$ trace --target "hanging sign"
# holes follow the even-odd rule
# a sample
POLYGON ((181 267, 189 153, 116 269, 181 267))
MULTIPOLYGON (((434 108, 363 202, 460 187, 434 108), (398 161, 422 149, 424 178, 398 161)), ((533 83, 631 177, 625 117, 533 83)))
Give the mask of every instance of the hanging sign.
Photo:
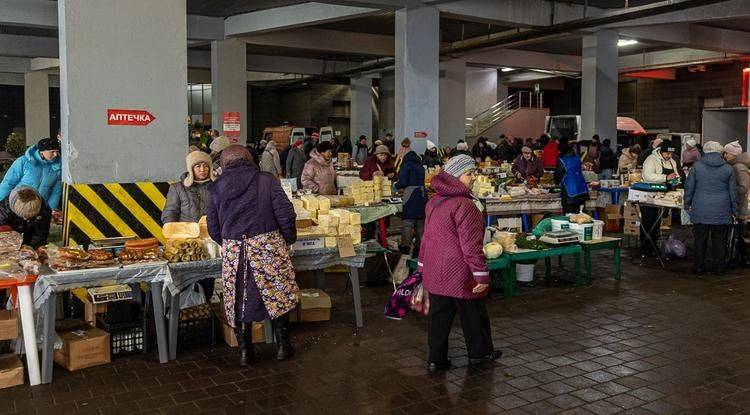
POLYGON ((222 127, 223 133, 231 142, 236 143, 237 141, 237 137, 239 137, 241 133, 241 121, 240 112, 222 112, 222 127))
POLYGON ((134 126, 146 126, 156 119, 154 115, 145 110, 117 109, 107 109, 107 125, 134 126))
POLYGON ((423 131, 418 131, 414 132, 414 138, 419 139, 425 139, 428 137, 428 133, 423 131))

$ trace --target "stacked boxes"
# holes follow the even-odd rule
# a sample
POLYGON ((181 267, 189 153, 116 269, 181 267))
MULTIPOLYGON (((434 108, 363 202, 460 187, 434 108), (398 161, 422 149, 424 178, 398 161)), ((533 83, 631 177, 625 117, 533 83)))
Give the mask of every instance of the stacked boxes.
POLYGON ((620 212, 620 206, 611 204, 605 206, 604 225, 604 230, 607 232, 620 232, 620 222, 623 216, 620 212))
POLYGON ((631 235, 636 236, 640 235, 640 220, 638 208, 637 206, 630 203, 626 203, 624 207, 623 213, 624 221, 624 233, 627 235, 631 235))

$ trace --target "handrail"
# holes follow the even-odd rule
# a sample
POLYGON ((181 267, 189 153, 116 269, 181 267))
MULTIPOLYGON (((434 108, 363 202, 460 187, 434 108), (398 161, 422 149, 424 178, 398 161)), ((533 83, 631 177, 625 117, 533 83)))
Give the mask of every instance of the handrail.
POLYGON ((466 117, 466 136, 472 137, 477 135, 491 127, 509 116, 517 110, 521 108, 543 108, 543 93, 537 93, 529 91, 519 91, 509 96, 505 99, 495 104, 473 117, 466 117))

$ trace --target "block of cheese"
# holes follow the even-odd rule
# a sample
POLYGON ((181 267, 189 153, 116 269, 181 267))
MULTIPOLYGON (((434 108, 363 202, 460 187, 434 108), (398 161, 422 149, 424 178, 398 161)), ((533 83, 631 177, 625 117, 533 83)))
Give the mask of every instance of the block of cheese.
POLYGON ((318 225, 323 228, 333 227, 337 227, 339 223, 339 217, 333 215, 329 213, 323 213, 323 211, 318 211, 318 225))
POLYGON ((328 248, 335 248, 337 245, 337 237, 335 236, 326 236, 325 239, 325 247, 328 248))
POLYGON ((304 207, 302 200, 298 199, 292 199, 291 201, 295 209, 295 211, 299 209, 303 209, 304 207))
POLYGON ((349 214, 349 224, 358 226, 361 225, 361 214, 357 212, 348 212, 349 214))
POLYGON ((358 233, 355 235, 351 235, 353 245, 357 245, 362 243, 361 234, 362 233, 358 233))
POLYGON ((349 212, 345 210, 341 209, 336 209, 329 212, 330 215, 333 216, 337 217, 339 221, 339 225, 343 224, 346 225, 350 224, 349 219, 349 212))
POLYGON ((331 202, 329 198, 322 196, 317 197, 318 203, 318 208, 319 210, 328 211, 331 209, 331 202))
POLYGON ((350 225, 344 225, 340 224, 338 227, 338 231, 337 231, 339 235, 342 235, 350 233, 350 225))
POLYGON ((336 226, 333 226, 325 228, 325 235, 328 236, 334 236, 334 237, 338 235, 338 227, 336 226))
POLYGON ((311 196, 307 195, 306 196, 302 196, 303 207, 307 210, 313 212, 318 210, 318 200, 315 196, 311 196))

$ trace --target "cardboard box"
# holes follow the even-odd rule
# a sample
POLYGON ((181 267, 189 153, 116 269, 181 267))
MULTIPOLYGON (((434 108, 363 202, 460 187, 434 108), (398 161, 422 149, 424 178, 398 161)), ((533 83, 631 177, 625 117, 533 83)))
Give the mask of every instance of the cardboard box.
POLYGON ((617 205, 609 204, 605 206, 605 216, 609 219, 615 219, 620 218, 622 217, 620 205, 617 205))
POLYGON ((11 354, 0 355, 0 389, 7 388, 24 384, 24 370, 23 365, 20 359, 17 355, 11 353, 11 354))
POLYGON ((110 337, 108 333, 95 327, 90 326, 85 322, 81 321, 79 327, 66 331, 58 332, 58 335, 61 339, 63 343, 62 348, 54 350, 54 362, 72 371, 109 363, 111 360, 110 345, 110 337))
POLYGON ((16 310, 0 310, 0 340, 13 340, 19 337, 18 322, 18 318, 16 310))
POLYGON ((624 231, 623 229, 624 234, 629 235, 637 236, 640 235, 640 221, 626 220, 624 226, 624 231))
MULTIPOLYGON (((238 347, 238 343, 233 328, 228 324, 223 303, 213 303, 212 308, 219 324, 219 328, 222 338, 227 345, 231 347, 238 347)), ((264 324, 261 322, 253 322, 252 327, 252 343, 261 343, 265 342, 265 337, 264 324)))
POLYGON ((613 233, 618 232, 621 230, 621 221, 619 218, 613 219, 605 218, 604 223, 604 231, 609 233, 613 233))
POLYGON ((305 322, 326 321, 330 320, 332 303, 329 295, 322 290, 318 289, 305 289, 299 291, 297 295, 299 300, 299 322, 305 322))
POLYGON ((107 309, 107 304, 105 303, 93 304, 91 301, 87 291, 85 288, 79 288, 71 291, 75 297, 83 303, 84 309, 84 320, 88 322, 93 325, 95 325, 96 319, 96 314, 102 314, 106 313, 107 309))
POLYGON ((668 211, 668 212, 667 216, 663 217, 661 223, 662 227, 671 227, 672 223, 672 220, 671 211, 668 211))

